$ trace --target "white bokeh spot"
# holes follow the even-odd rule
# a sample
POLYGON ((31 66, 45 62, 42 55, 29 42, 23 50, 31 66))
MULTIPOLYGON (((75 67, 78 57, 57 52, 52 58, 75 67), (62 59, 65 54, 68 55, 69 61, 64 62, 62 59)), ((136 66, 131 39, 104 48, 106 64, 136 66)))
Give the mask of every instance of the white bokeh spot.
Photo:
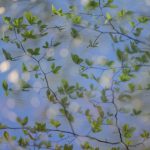
POLYGON ((112 84, 112 80, 113 72, 112 71, 108 71, 104 73, 103 74, 101 77, 99 82, 101 85, 102 86, 105 88, 110 88, 111 84, 112 84))
POLYGON ((71 102, 69 106, 69 110, 72 112, 78 112, 80 108, 80 105, 76 102, 71 102))
POLYGON ((95 58, 95 57, 92 58, 94 62, 94 64, 101 65, 105 65, 107 61, 107 58, 104 56, 99 56, 95 58))
POLYGON ((60 56, 65 58, 66 57, 68 56, 69 52, 69 50, 65 48, 63 49, 61 49, 60 52, 60 56))
POLYGON ((8 74, 8 80, 13 83, 17 83, 19 79, 19 75, 17 70, 14 70, 8 74))
POLYGON ((1 6, 0 7, 0 15, 4 14, 6 10, 5 7, 1 6))
POLYGON ((48 119, 56 117, 59 113, 58 108, 55 107, 57 106, 52 106, 48 108, 46 112, 46 115, 48 119))
POLYGON ((5 72, 9 70, 10 68, 10 63, 7 61, 3 61, 0 65, 0 72, 5 72))
POLYGON ((86 5, 89 1, 90 0, 80 0, 82 5, 86 5))

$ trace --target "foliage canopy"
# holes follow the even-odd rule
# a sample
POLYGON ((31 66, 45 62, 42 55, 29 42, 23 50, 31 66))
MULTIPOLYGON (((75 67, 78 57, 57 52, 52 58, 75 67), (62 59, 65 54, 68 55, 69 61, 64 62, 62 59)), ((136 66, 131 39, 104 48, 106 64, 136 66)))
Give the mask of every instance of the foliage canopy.
MULTIPOLYGON (((82 9, 81 13, 76 5, 70 5, 66 11, 51 4, 52 17, 65 20, 69 26, 62 26, 58 21, 56 26, 50 26, 44 22, 37 16, 30 12, 24 12, 24 15, 17 18, 3 16, 3 21, 7 24, 8 30, 1 39, 5 43, 14 45, 21 55, 17 55, 7 49, 1 48, 5 59, 11 63, 15 61, 21 64, 21 73, 30 73, 33 81, 40 80, 43 84, 40 90, 45 94, 43 101, 47 100, 50 105, 56 105, 60 108, 58 116, 42 121, 37 121, 30 125, 30 116, 19 116, 15 119, 19 126, 16 127, 0 122, 0 143, 14 143, 12 147, 17 145, 23 149, 41 149, 64 150, 82 149, 85 150, 98 150, 102 149, 115 150, 128 150, 143 146, 144 142, 150 138, 150 134, 147 129, 139 130, 136 125, 126 121, 126 115, 132 119, 137 118, 142 114, 143 110, 132 107, 129 111, 123 106, 127 103, 131 103, 135 93, 139 91, 146 91, 150 90, 150 83, 143 86, 142 81, 138 81, 138 76, 142 71, 149 73, 150 45, 146 40, 145 33, 145 28, 149 25, 150 17, 139 15, 133 11, 120 8, 114 0, 89 0, 82 9), (49 41, 49 36, 53 31, 56 34, 64 32, 65 28, 70 28, 69 38, 66 39, 80 40, 86 38, 82 31, 91 31, 95 34, 89 36, 90 40, 88 42, 83 40, 87 54, 84 56, 80 55, 80 52, 71 52, 69 55, 73 65, 78 67, 78 75, 74 82, 70 82, 69 79, 61 77, 61 72, 66 72, 63 64, 59 63, 58 58, 52 55, 47 55, 48 50, 52 48, 56 50, 64 41, 59 39, 49 41), (91 58, 91 52, 97 51, 104 35, 105 41, 112 44, 113 55, 108 58, 103 58, 103 62, 98 64, 91 58), (60 83, 56 86, 49 83, 49 77, 53 76, 60 76, 60 83), (79 115, 85 122, 84 127, 80 127, 80 133, 76 127, 79 115), (70 106, 74 101, 81 105, 75 112, 70 111, 70 106), (41 40, 43 44, 39 47, 35 45, 29 46, 28 42, 32 42, 41 40), (104 136, 105 132, 113 129, 114 139, 109 137, 109 131, 106 138, 104 136), (49 67, 45 70, 42 65, 43 60, 49 67), (23 62, 25 56, 32 64, 23 62), (109 79, 103 76, 106 72, 110 73, 109 79), (11 129, 21 134, 10 134, 11 129)), ((35 90, 33 84, 23 79, 19 79, 18 84, 19 88, 15 89, 14 85, 3 79, 2 86, 6 96, 12 96, 17 90, 26 93, 35 90)))

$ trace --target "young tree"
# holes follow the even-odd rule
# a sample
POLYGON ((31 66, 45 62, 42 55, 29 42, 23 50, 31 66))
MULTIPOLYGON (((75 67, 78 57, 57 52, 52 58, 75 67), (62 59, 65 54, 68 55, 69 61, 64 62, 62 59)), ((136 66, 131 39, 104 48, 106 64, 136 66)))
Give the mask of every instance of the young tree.
POLYGON ((149 78, 140 75, 144 72, 149 74, 150 45, 147 39, 147 30, 150 18, 139 14, 131 10, 123 9, 119 5, 117 1, 109 0, 87 0, 82 7, 77 1, 71 1, 67 8, 59 8, 52 4, 50 9, 52 10, 51 18, 55 25, 47 24, 31 12, 24 12, 24 15, 17 18, 4 16, 3 21, 7 24, 8 30, 2 38, 2 41, 12 45, 17 49, 18 53, 14 53, 7 48, 1 48, 6 61, 11 63, 18 62, 20 68, 21 73, 29 73, 32 78, 29 82, 22 78, 18 79, 17 86, 7 81, 7 79, 2 81, 2 87, 6 96, 10 96, 14 95, 18 92, 24 93, 28 96, 38 88, 39 88, 35 95, 40 98, 40 93, 44 94, 41 105, 47 101, 47 105, 52 106, 58 110, 58 114, 52 118, 53 112, 49 111, 50 118, 32 122, 32 116, 27 116, 25 112, 23 117, 19 113, 16 119, 18 126, 0 122, 0 143, 9 143, 12 149, 41 149, 64 150, 82 149, 87 150, 98 150, 102 149, 117 150, 131 150, 137 148, 144 149, 145 142, 149 140, 150 134, 146 128, 138 129, 144 127, 144 123, 138 126, 138 122, 137 118, 143 115, 144 109, 137 108, 133 105, 133 100, 136 94, 140 91, 146 92, 150 90, 149 78), (57 50, 62 48, 68 40, 72 47, 81 42, 82 47, 77 50, 68 51, 63 49, 60 53, 63 57, 61 61, 57 50), (64 57, 66 57, 70 63, 68 67, 77 68, 74 79, 63 75, 70 68, 65 68, 64 57), (112 52, 105 57, 101 56, 102 44, 104 49, 109 44, 112 52), (37 81, 42 82, 42 87, 35 87, 33 83, 37 81), (55 77, 58 80, 56 84, 51 84, 50 79, 55 77), (51 55, 54 49, 56 55, 51 55), (41 41, 39 45, 33 43, 41 41), (66 34, 66 28, 70 32, 66 34), (82 51, 86 48, 86 53, 82 51), (55 35, 55 39, 51 36, 55 35), (42 64, 45 63, 46 67, 42 64))

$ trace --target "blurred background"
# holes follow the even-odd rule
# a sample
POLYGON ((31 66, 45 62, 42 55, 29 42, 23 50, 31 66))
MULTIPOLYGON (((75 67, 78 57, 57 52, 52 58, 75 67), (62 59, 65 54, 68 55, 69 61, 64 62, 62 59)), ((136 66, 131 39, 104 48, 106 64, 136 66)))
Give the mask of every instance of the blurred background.
MULTIPOLYGON (((117 66, 118 65, 111 41, 107 35, 101 36, 99 39, 99 45, 95 48, 88 48, 88 44, 89 40, 94 39, 98 34, 93 31, 72 25, 69 21, 64 18, 52 16, 51 7, 52 3, 57 8, 61 8, 66 12, 71 4, 77 7, 76 13, 82 15, 85 24, 94 25, 95 16, 91 16, 83 14, 83 7, 87 0, 15 0, 0 0, 0 37, 2 38, 5 32, 7 32, 7 27, 3 22, 2 17, 5 16, 18 17, 22 16, 24 12, 31 11, 47 24, 51 27, 60 26, 64 29, 62 31, 56 30, 58 29, 49 30, 50 34, 42 39, 30 42, 24 47, 40 47, 44 44, 46 40, 50 42, 51 40, 60 42, 61 44, 57 47, 48 49, 48 55, 56 57, 56 63, 63 66, 62 71, 57 75, 48 75, 49 83, 55 90, 59 84, 62 78, 66 78, 72 84, 79 82, 87 88, 90 83, 97 84, 92 81, 79 77, 79 67, 73 63, 70 57, 71 53, 76 53, 83 57, 92 59, 97 64, 103 65, 104 61, 108 58, 114 60, 117 66), (80 32, 80 38, 74 39, 70 37, 70 32, 72 27, 76 27, 80 32)), ((56 105, 51 105, 49 104, 45 95, 45 90, 41 90, 45 83, 40 79, 33 79, 34 74, 30 73, 22 73, 21 68, 22 64, 17 61, 12 62, 6 61, 1 50, 0 53, 0 84, 5 79, 16 88, 16 92, 6 97, 1 87, 0 89, 0 122, 8 124, 11 126, 17 126, 16 119, 18 115, 21 117, 30 116, 30 124, 34 124, 35 120, 39 121, 43 120, 46 121, 51 118, 57 117, 64 123, 63 128, 66 129, 68 128, 64 119, 59 116, 59 107, 56 105), (18 83, 19 79, 23 79, 31 84, 35 87, 34 90, 24 92, 18 91, 18 83)), ((149 109, 150 105, 149 99, 150 95, 149 91, 137 91, 132 95, 132 99, 130 102, 126 101, 118 101, 118 107, 124 111, 130 112, 134 108, 142 110, 142 113, 137 117, 132 117, 125 113, 119 113, 120 124, 130 122, 131 126, 137 125, 137 134, 144 129, 150 129, 150 113, 149 109)), ((135 0, 132 2, 129 0, 116 0, 115 3, 120 7, 117 9, 126 8, 135 12, 139 15, 143 15, 150 16, 150 0, 135 0)), ((82 100, 71 101, 70 110, 71 112, 76 114, 82 107, 86 108, 91 107, 88 99, 82 100)), ((139 72, 134 82, 138 82, 144 86, 150 82, 150 68, 146 68, 139 72)), ((96 70, 95 73, 97 75, 102 74, 100 83, 102 87, 108 87, 111 81, 113 73, 110 71, 106 71, 103 73, 96 70)), ((86 121, 87 120, 77 113, 77 120, 75 121, 76 131, 84 133, 89 130, 89 126, 85 126, 86 121)), ((117 139, 114 133, 115 131, 114 127, 110 127, 109 130, 104 126, 104 132, 96 135, 97 137, 101 136, 104 140, 107 137, 111 139, 117 139)), ((14 45, 5 43, 0 40, 0 49, 4 48, 16 55, 21 55, 21 53, 14 45)), ((150 41, 149 26, 145 26, 145 31, 143 36, 145 41, 150 41)), ((23 57, 21 61, 28 65, 34 65, 33 61, 26 57, 23 57)), ((46 72, 50 66, 44 60, 41 65, 46 72)), ((0 149, 11 149, 12 147, 5 144, 0 144, 0 149)), ((104 105, 104 108, 113 113, 113 107, 104 105)), ((108 148, 104 145, 99 145, 99 143, 92 144, 106 149, 108 148)), ((149 148, 149 140, 145 145, 145 149, 149 148)), ((144 149, 143 144, 137 148, 140 150, 144 149)), ((115 15, 116 11, 114 8, 111 13, 115 15)), ((76 140, 76 149, 79 149, 78 144, 79 144, 76 140)), ((20 134, 18 131, 16 135, 20 134)), ((17 147, 19 150, 22 148, 17 147)), ((99 13, 95 12, 93 13, 97 14, 99 13)), ((122 24, 122 21, 118 22, 122 24)), ((121 45, 122 48, 125 45, 121 45)))

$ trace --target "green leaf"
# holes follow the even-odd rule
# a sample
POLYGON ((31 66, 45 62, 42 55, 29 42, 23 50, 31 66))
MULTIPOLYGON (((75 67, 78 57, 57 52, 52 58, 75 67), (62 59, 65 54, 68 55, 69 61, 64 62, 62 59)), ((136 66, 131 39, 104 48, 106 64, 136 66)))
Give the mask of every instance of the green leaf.
POLYGON ((52 6, 51 10, 52 8, 52 13, 59 16, 63 16, 64 15, 62 9, 58 9, 58 11, 54 6, 53 4, 52 6))
POLYGON ((108 21, 112 20, 112 15, 111 17, 110 13, 107 12, 106 14, 106 18, 108 21))
POLYGON ((106 94, 106 90, 104 88, 101 92, 101 98, 102 102, 106 103, 108 100, 106 94))
POLYGON ((57 74, 60 70, 62 67, 63 66, 55 66, 55 63, 52 63, 51 65, 51 69, 52 73, 57 74))
POLYGON ((57 41, 54 43, 53 42, 53 47, 56 47, 60 45, 62 43, 57 41))
POLYGON ((4 131, 3 135, 6 140, 8 141, 10 137, 9 133, 6 131, 4 131))
POLYGON ((10 24, 11 20, 11 17, 3 17, 3 21, 7 24, 10 24))
POLYGON ((104 5, 104 7, 115 8, 117 8, 117 5, 112 4, 114 0, 108 0, 104 5))
POLYGON ((120 77, 120 81, 125 82, 130 80, 131 78, 128 74, 122 73, 124 74, 120 75, 119 79, 120 77))
POLYGON ((7 97, 9 93, 8 92, 8 84, 6 80, 3 80, 2 85, 3 88, 5 92, 5 94, 7 97))
POLYGON ((99 6, 99 2, 98 2, 94 0, 88 0, 90 1, 86 4, 85 9, 89 10, 93 10, 97 8, 99 6))
POLYGON ((28 70, 25 64, 23 62, 22 65, 22 70, 23 72, 27 72, 28 70))
POLYGON ((99 132, 103 129, 101 129, 102 119, 101 117, 98 117, 97 120, 92 121, 91 123, 92 131, 95 133, 99 132))
POLYGON ((46 41, 44 46, 42 47, 45 48, 49 48, 49 43, 46 41))
POLYGON ((59 137, 62 138, 65 136, 63 133, 59 133, 59 137))
POLYGON ((64 88, 67 89, 69 86, 68 81, 64 79, 61 80, 61 81, 64 88))
POLYGON ((81 17, 79 16, 73 15, 71 19, 74 24, 80 24, 81 22, 81 17))
POLYGON ((131 114, 136 116, 141 114, 143 112, 140 110, 135 109, 131 110, 134 112, 131 114))
POLYGON ((139 50, 139 49, 134 42, 131 42, 130 44, 131 48, 130 49, 127 45, 125 48, 125 51, 129 54, 134 54, 138 52, 139 50))
POLYGON ((32 66, 32 70, 34 71, 38 71, 39 69, 39 65, 34 65, 36 66, 32 66))
POLYGON ((107 60, 105 63, 106 66, 111 67, 113 66, 114 62, 115 61, 107 60))
POLYGON ((3 80, 2 86, 5 91, 9 90, 8 89, 8 84, 6 80, 3 80))
POLYGON ((135 26, 135 22, 132 21, 130 22, 129 23, 133 29, 135 26))
POLYGON ((64 146, 64 150, 73 150, 73 145, 71 145, 65 144, 64 146))
POLYGON ((112 125, 113 123, 114 122, 110 119, 107 119, 106 122, 107 125, 112 125))
POLYGON ((128 32, 125 28, 121 27, 119 27, 121 33, 123 34, 127 34, 128 32))
POLYGON ((48 56, 47 61, 53 61, 56 60, 52 57, 49 57, 48 56))
POLYGON ((126 138, 131 138, 132 137, 134 132, 136 129, 137 128, 131 127, 130 128, 128 124, 124 124, 122 128, 123 136, 126 138))
POLYGON ((47 98, 49 101, 55 103, 56 102, 56 98, 55 97, 51 92, 49 89, 46 91, 47 98))
POLYGON ((30 24, 32 25, 33 24, 37 22, 38 18, 39 17, 35 16, 30 12, 25 12, 24 15, 27 20, 29 23, 30 24))
POLYGON ((107 3, 108 4, 114 3, 112 2, 115 0, 108 0, 107 3))
POLYGON ((117 49, 116 54, 119 61, 122 61, 123 59, 123 52, 119 49, 117 49))
POLYGON ((118 6, 113 4, 111 4, 110 3, 109 8, 118 8, 118 6))
POLYGON ((19 83, 21 90, 25 90, 24 91, 28 89, 28 88, 32 88, 32 86, 24 80, 22 78, 19 82, 19 83))
POLYGON ((20 28, 23 22, 23 17, 18 17, 20 18, 15 18, 13 21, 13 23, 16 28, 20 28))
POLYGON ((52 125, 57 128, 62 124, 58 121, 53 119, 50 120, 51 125, 52 125))
POLYGON ((90 142, 85 142, 82 146, 83 149, 86 150, 91 149, 91 147, 89 143, 90 142))
POLYGON ((16 119, 19 124, 23 126, 27 125, 28 121, 28 117, 26 117, 22 119, 18 117, 16 118, 18 119, 16 119))
POLYGON ((9 42, 10 40, 9 36, 4 35, 1 40, 5 42, 9 42))
POLYGON ((145 139, 148 139, 150 137, 150 133, 148 131, 144 130, 143 133, 140 134, 141 137, 145 139))
POLYGON ((56 9, 53 4, 52 6, 51 9, 52 7, 52 11, 54 14, 58 14, 56 13, 57 11, 56 9))
POLYGON ((36 131, 43 132, 47 131, 46 130, 46 123, 40 122, 36 122, 34 127, 36 131))
POLYGON ((149 18, 145 16, 140 16, 139 18, 138 16, 138 21, 141 23, 147 23, 150 19, 150 18, 149 18))
POLYGON ((134 92, 135 88, 135 85, 133 83, 129 83, 128 86, 131 92, 134 92))
POLYGON ((68 120, 71 122, 75 121, 74 120, 74 118, 72 114, 67 111, 66 110, 68 120))
POLYGON ((94 106, 96 107, 99 114, 102 119, 104 116, 104 112, 101 106, 94 106))
POLYGON ((26 136, 27 134, 31 140, 35 140, 35 139, 30 132, 31 131, 25 130, 23 130, 23 132, 26 136))
POLYGON ((30 55, 36 55, 34 56, 40 55, 40 48, 36 48, 34 49, 27 49, 28 53, 32 54, 30 55))
POLYGON ((81 64, 83 61, 82 57, 81 59, 77 54, 72 54, 71 56, 74 63, 77 64, 81 64))
POLYGON ((21 34, 24 39, 24 41, 27 39, 36 39, 37 37, 34 33, 34 31, 32 30, 27 30, 29 31, 26 30, 25 32, 21 34))
POLYGON ((126 140, 124 140, 126 145, 132 145, 134 143, 132 141, 127 138, 124 139, 126 140))
POLYGON ((119 41, 117 36, 110 33, 109 34, 113 42, 116 43, 119 41))
POLYGON ((127 11, 129 10, 122 9, 122 10, 118 12, 118 16, 120 17, 124 17, 132 15, 134 13, 131 11, 127 11))
POLYGON ((89 78, 88 74, 82 73, 81 76, 87 79, 89 78))
POLYGON ((12 135, 11 140, 16 141, 17 137, 15 136, 13 136, 12 135))
POLYGON ((71 31, 71 36, 74 38, 78 38, 80 36, 78 31, 74 28, 72 28, 71 31))
POLYGON ((37 77, 38 79, 39 75, 37 73, 34 75, 36 79, 37 77))
POLYGON ((53 71, 54 74, 57 74, 62 67, 63 66, 56 66, 56 67, 53 71))
POLYGON ((19 146, 21 146, 25 148, 26 148, 27 144, 28 146, 29 140, 30 139, 23 139, 21 136, 18 141, 19 146))
POLYGON ((144 28, 136 28, 134 34, 136 36, 140 36, 143 29, 144 28))
POLYGON ((6 60, 13 60, 12 56, 11 55, 11 54, 4 49, 2 49, 4 55, 6 60))
POLYGON ((122 73, 119 77, 120 81, 125 82, 131 80, 131 78, 135 77, 135 75, 133 73, 132 75, 130 69, 123 69, 122 73))
POLYGON ((88 60, 90 59, 85 59, 85 63, 89 66, 92 66, 93 65, 93 61, 88 60))
POLYGON ((99 112, 100 116, 96 119, 95 120, 93 119, 91 113, 90 115, 90 111, 88 108, 85 112, 85 116, 86 114, 87 119, 89 122, 92 128, 92 131, 95 133, 99 132, 103 129, 101 129, 102 121, 103 119, 102 118, 104 114, 103 113, 102 109, 100 108, 101 107, 97 108, 99 112))

